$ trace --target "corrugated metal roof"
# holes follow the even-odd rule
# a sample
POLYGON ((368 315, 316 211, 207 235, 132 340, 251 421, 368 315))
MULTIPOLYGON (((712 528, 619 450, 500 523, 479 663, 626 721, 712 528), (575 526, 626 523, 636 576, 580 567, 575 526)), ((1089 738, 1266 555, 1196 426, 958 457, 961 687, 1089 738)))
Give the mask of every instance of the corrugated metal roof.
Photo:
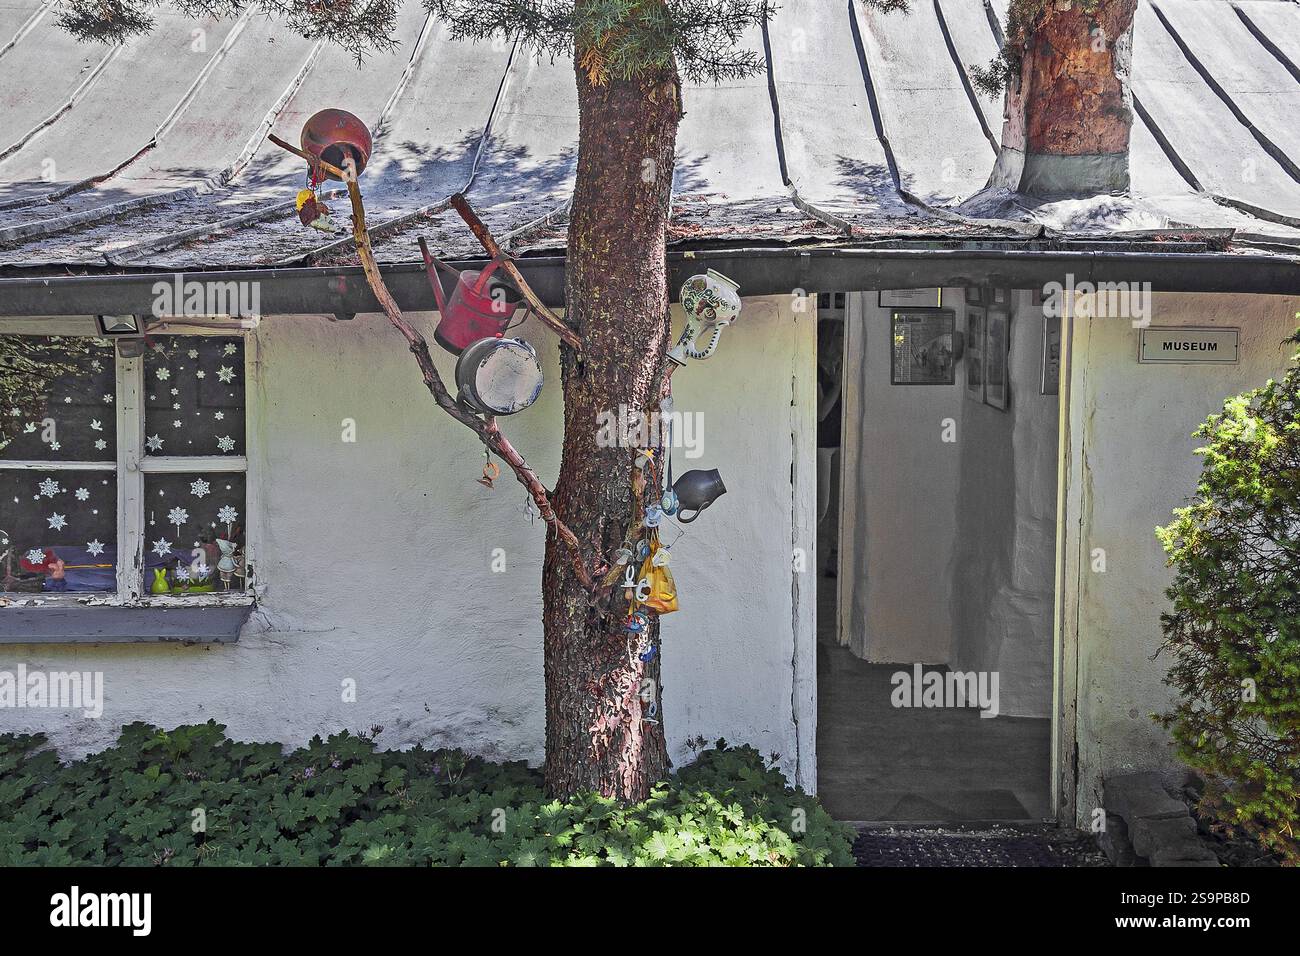
MULTIPOLYGON (((395 52, 371 56, 360 70, 337 48, 303 39, 257 15, 216 23, 160 13, 153 33, 116 48, 75 43, 55 25, 52 0, 0 0, 0 101, 6 122, 0 145, 0 266, 110 266, 157 269, 234 268, 347 261, 351 242, 302 228, 291 204, 304 176, 301 162, 266 142, 270 131, 295 141, 304 118, 326 105, 352 110, 373 126, 377 149, 362 181, 379 259, 409 262, 420 234, 448 258, 480 253, 445 200, 463 189, 491 228, 517 251, 561 247, 576 158, 577 110, 571 62, 538 58, 511 45, 457 43, 413 1, 402 6, 395 52)), ((970 65, 985 65, 997 49, 1006 0, 915 0, 910 14, 880 14, 850 0, 783 0, 775 20, 746 39, 768 59, 767 75, 687 89, 674 183, 673 242, 1015 238, 1042 226, 1069 235, 1211 227, 1300 242, 1300 135, 1291 119, 1300 114, 1300 12, 1291 0, 1142 0, 1134 33, 1132 196, 1042 202, 985 188, 1001 130, 1002 104, 971 84, 970 65)))

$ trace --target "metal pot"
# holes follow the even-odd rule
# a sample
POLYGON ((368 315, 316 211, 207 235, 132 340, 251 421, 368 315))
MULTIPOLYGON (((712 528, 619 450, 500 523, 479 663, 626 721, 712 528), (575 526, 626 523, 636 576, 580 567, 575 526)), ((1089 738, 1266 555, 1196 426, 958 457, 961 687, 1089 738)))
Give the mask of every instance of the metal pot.
MULTIPOLYGON (((303 151, 335 166, 341 167, 348 156, 353 158, 358 176, 365 167, 373 150, 371 133, 366 125, 359 117, 345 110, 331 108, 319 111, 307 120, 301 133, 300 142, 303 151)), ((326 178, 337 179, 333 174, 327 174, 326 178)))
POLYGON ((534 349, 522 339, 489 337, 478 340, 464 349, 457 362, 455 375, 461 401, 476 411, 488 415, 508 415, 521 411, 535 402, 543 385, 543 374, 534 349))

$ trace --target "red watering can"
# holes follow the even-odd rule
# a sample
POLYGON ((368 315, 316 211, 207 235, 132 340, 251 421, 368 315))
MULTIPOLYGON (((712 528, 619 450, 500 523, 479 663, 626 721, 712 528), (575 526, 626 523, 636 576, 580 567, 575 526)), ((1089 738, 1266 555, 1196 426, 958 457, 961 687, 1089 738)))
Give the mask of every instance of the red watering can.
POLYGON ((439 344, 453 354, 458 355, 473 342, 486 338, 502 338, 522 300, 510 297, 516 293, 510 286, 494 274, 502 263, 496 258, 484 270, 460 272, 434 258, 421 237, 420 246, 441 318, 433 336, 439 344), (436 269, 441 269, 456 278, 456 285, 449 298, 445 296, 436 269))

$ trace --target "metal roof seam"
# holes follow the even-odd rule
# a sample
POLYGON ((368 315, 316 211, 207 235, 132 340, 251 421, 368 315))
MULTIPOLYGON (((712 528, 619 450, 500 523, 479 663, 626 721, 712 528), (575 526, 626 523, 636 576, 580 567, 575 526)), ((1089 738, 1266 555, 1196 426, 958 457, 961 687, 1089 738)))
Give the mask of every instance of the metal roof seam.
POLYGON ((0 152, 0 161, 15 153, 45 129, 50 126, 75 106, 77 102, 99 77, 105 68, 122 51, 122 44, 111 46, 109 51, 55 112, 51 114, 35 126, 14 143, 0 152))
POLYGON ((901 187, 901 176, 897 161, 884 126, 879 103, 867 56, 861 28, 858 22, 854 0, 847 0, 850 31, 855 45, 876 136, 882 147, 895 189, 903 199, 907 199, 901 187))
MULTIPOLYGON (((204 185, 212 183, 212 189, 200 189, 192 195, 201 195, 228 184, 239 176, 264 143, 277 118, 300 88, 318 60, 327 42, 322 38, 314 44, 303 65, 268 110, 262 121, 255 129, 236 158, 215 176, 204 181, 204 185)), ((272 217, 285 209, 286 204, 282 203, 250 215, 237 216, 155 239, 132 244, 105 254, 106 260, 113 264, 125 264, 142 255, 165 250, 202 236, 206 231, 208 235, 272 217)))
MULTIPOLYGON (((482 132, 476 145, 475 154, 467 180, 458 192, 468 193, 476 177, 480 161, 491 133, 492 123, 509 83, 520 41, 516 40, 513 44, 482 132)), ((369 227, 367 231, 373 241, 419 218, 439 214, 450 207, 450 196, 446 196, 432 203, 369 227)), ((334 241, 280 261, 277 265, 286 266, 311 263, 354 242, 352 235, 334 241)))
POLYGON ((965 68, 961 63, 939 0, 932 0, 939 27, 952 63, 960 79, 969 103, 975 114, 980 126, 996 157, 1000 154, 1000 143, 994 136, 978 103, 975 92, 965 68))
POLYGON ((1227 91, 1212 75, 1190 48, 1154 0, 1149 0, 1152 9, 1188 62, 1212 91, 1225 105, 1271 158, 1275 160, 1292 179, 1300 184, 1300 167, 1275 143, 1255 126, 1227 91))
POLYGON ((561 221, 569 215, 572 205, 572 196, 543 215, 523 225, 500 236, 497 243, 503 248, 516 246, 531 235, 540 230, 561 221))
POLYGON ((1142 104, 1135 91, 1131 96, 1135 111, 1146 126, 1161 149, 1179 174, 1196 192, 1204 194, 1207 192, 1191 169, 1183 159, 1154 118, 1142 104))
MULTIPOLYGON (((776 84, 769 26, 766 20, 761 24, 770 108, 772 112, 774 137, 780 175, 794 205, 806 214, 837 229, 846 236, 853 236, 852 226, 847 220, 823 210, 802 198, 790 175, 786 156, 778 90, 776 84)), ((670 199, 670 220, 673 206, 670 199)))
MULTIPOLYGON (((153 194, 91 208, 67 215, 0 229, 0 244, 14 239, 51 235, 81 226, 103 221, 134 210, 211 193, 225 186, 240 173, 255 154, 278 114, 305 78, 326 41, 321 40, 314 45, 306 62, 268 112, 233 162, 195 185, 159 194, 153 194)), ((156 135, 150 145, 139 151, 126 163, 119 165, 114 174, 140 157, 159 141, 156 135)), ((105 260, 112 263, 114 257, 104 253, 105 260)), ((120 261, 129 261, 129 257, 117 256, 120 261)))
MULTIPOLYGON (((278 217, 295 209, 297 200, 288 200, 251 213, 233 216, 157 239, 139 243, 126 248, 135 251, 133 255, 105 254, 105 258, 113 265, 125 265, 146 255, 168 250, 194 240, 208 238, 278 217)), ((261 146, 279 114, 292 99, 317 61, 326 43, 323 39, 314 46, 305 65, 270 111, 259 131, 244 150, 247 155, 236 174, 251 160, 261 146)), ((371 130, 373 138, 377 143, 393 106, 406 86, 422 51, 433 19, 431 15, 426 17, 405 68, 371 130)), ((345 190, 333 190, 322 197, 326 199, 337 199, 347 195, 345 190)))
POLYGON ((1226 207, 1233 208, 1264 221, 1300 228, 1300 218, 1280 213, 1239 200, 1229 197, 1213 193, 1206 193, 1215 202, 1226 207))
MULTIPOLYGON (((12 208, 36 206, 43 202, 56 202, 76 193, 92 188, 115 177, 157 146, 166 132, 193 99, 207 78, 245 28, 253 10, 250 5, 240 16, 217 50, 199 72, 194 81, 155 130, 149 141, 132 155, 108 171, 85 179, 35 200, 21 200, 0 205, 0 210, 12 208)), ((83 224, 109 218, 137 205, 150 205, 155 203, 147 202, 137 203, 133 200, 125 202, 132 204, 110 204, 99 208, 105 212, 102 216, 91 216, 92 210, 44 221, 52 227, 47 231, 38 230, 41 223, 29 224, 33 231, 27 231, 24 226, 0 230, 0 243, 12 236, 50 235, 83 224)), ((193 194, 195 186, 173 192, 170 196, 157 197, 157 201, 193 194)))
POLYGON ((230 50, 246 28, 254 8, 251 4, 240 16, 215 53, 201 69, 190 86, 159 125, 150 144, 154 145, 163 138, 180 116, 194 100, 201 88, 230 50))
POLYGON ((55 5, 55 0, 45 0, 19 28, 14 35, 0 50, 0 58, 7 53, 29 33, 35 28, 40 21, 55 5))
POLYGON ((1234 0, 1231 1, 1230 6, 1247 29, 1262 46, 1298 81, 1300 81, 1300 68, 1277 46, 1234 0))
POLYGON ((412 53, 404 70, 388 99, 380 111, 379 116, 372 130, 372 138, 376 143, 382 136, 393 109, 408 85, 417 63, 424 50, 428 36, 432 29, 433 17, 431 13, 426 18, 412 49, 412 53))
POLYGON ((778 93, 776 88, 774 67, 768 21, 764 20, 761 24, 761 33, 763 44, 770 107, 772 112, 774 137, 779 169, 782 180, 787 186, 792 186, 792 180, 789 174, 785 150, 778 93))
POLYGON ((1005 34, 1001 23, 996 12, 993 8, 991 0, 982 0, 982 4, 985 10, 986 16, 998 46, 1000 50, 1005 44, 1005 34))

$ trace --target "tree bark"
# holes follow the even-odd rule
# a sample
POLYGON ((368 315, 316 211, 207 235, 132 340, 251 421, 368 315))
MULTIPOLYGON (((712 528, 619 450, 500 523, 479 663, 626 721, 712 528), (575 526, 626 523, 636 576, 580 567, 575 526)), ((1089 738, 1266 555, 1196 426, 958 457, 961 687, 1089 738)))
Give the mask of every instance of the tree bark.
POLYGON ((989 184, 1037 196, 1087 195, 1127 192, 1130 183, 1129 156, 1132 110, 1130 79, 1132 25, 1138 0, 1107 0, 1091 13, 1080 2, 1048 6, 1034 23, 1021 51, 1021 74, 1007 85, 1001 150, 989 184))
MULTIPOLYGON (((568 241, 565 317, 585 343, 581 355, 564 345, 561 356, 565 422, 561 470, 552 498, 556 512, 594 559, 621 547, 629 527, 639 520, 640 503, 633 499, 634 448, 600 446, 598 416, 607 411, 618 414, 620 404, 638 410, 652 405, 669 338, 666 242, 676 133, 680 116, 680 82, 675 70, 597 83, 578 65, 579 149, 568 241)), ((549 535, 542 577, 546 706, 546 784, 549 794, 564 799, 583 789, 628 801, 643 800, 669 767, 662 720, 658 623, 652 620, 648 636, 656 652, 650 663, 642 662, 635 653, 638 636, 626 632, 628 605, 620 585, 607 600, 593 606, 591 593, 577 578, 561 541, 549 535), (651 701, 658 703, 658 719, 647 720, 651 701)))

